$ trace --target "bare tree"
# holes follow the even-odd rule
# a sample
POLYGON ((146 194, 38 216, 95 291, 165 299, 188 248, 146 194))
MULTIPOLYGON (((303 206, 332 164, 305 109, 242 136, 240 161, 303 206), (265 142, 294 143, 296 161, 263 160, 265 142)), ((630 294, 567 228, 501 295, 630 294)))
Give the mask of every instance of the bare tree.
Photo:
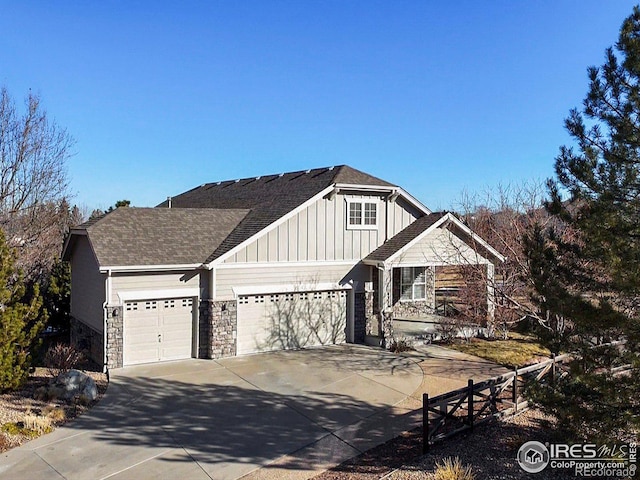
POLYGON ((65 199, 68 189, 66 162, 70 156, 74 141, 67 131, 50 120, 37 95, 30 93, 26 98, 24 111, 19 111, 5 87, 0 92, 0 226, 5 232, 8 244, 16 249, 18 256, 18 265, 24 269, 27 277, 32 279, 47 269, 59 253, 64 231, 72 220, 73 213, 65 199))
POLYGON ((463 193, 455 208, 461 217, 470 228, 493 247, 506 257, 506 262, 495 265, 495 275, 493 280, 487 278, 485 265, 465 264, 460 269, 461 280, 459 294, 464 300, 459 303, 462 315, 480 324, 482 318, 486 318, 486 297, 487 287, 493 290, 495 301, 495 317, 494 326, 504 337, 515 324, 525 318, 533 318, 547 328, 565 328, 561 319, 542 318, 536 304, 531 300, 534 291, 528 258, 525 254, 523 238, 525 233, 530 231, 536 226, 544 226, 552 221, 543 206, 547 196, 544 182, 524 182, 519 184, 501 185, 478 194, 463 193))

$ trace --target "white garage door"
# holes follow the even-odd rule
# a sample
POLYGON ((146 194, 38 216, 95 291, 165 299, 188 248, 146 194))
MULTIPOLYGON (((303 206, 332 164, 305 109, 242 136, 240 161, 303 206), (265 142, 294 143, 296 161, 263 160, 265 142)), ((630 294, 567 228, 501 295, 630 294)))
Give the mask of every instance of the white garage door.
POLYGON ((193 298, 178 298, 176 299, 163 299, 125 302, 124 317, 123 362, 126 365, 191 358, 192 349, 193 298))
POLYGON ((295 349, 313 346, 342 343, 346 342, 347 292, 342 289, 332 291, 300 292, 279 294, 245 295, 238 297, 237 325, 237 354, 243 354, 276 350, 295 349))

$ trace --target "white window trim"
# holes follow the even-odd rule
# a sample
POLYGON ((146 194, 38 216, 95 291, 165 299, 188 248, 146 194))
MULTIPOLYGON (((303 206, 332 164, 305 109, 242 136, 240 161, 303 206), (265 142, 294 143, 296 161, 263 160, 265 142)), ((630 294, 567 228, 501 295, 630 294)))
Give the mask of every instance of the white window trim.
MULTIPOLYGON (((427 267, 423 266, 413 266, 409 267, 400 267, 400 302, 408 302, 423 301, 427 300, 427 267), (409 285, 403 283, 403 279, 402 270, 407 268, 413 270, 418 269, 423 269, 424 273, 424 278, 423 282, 416 283, 414 279, 411 284, 411 298, 402 298, 403 296, 404 287, 409 285), (414 295, 414 287, 416 284, 419 285, 424 284, 424 297, 420 298, 416 298, 414 295)), ((412 271, 412 278, 415 278, 412 271)))
POLYGON ((346 228, 349 230, 377 230, 379 227, 380 207, 378 199, 366 199, 346 199, 346 228), (359 224, 350 224, 350 206, 353 204, 361 204, 361 221, 364 222, 365 208, 365 204, 374 204, 376 207, 376 215, 375 224, 367 225, 363 223, 359 224))

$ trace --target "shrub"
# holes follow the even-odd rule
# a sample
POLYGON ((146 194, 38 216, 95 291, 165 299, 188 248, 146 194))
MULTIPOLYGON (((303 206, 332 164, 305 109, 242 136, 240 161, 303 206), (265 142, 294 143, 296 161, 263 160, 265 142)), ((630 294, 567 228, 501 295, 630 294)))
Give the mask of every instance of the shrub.
POLYGON ((63 422, 66 418, 66 414, 64 409, 52 405, 48 405, 42 410, 42 414, 46 417, 50 419, 54 423, 59 423, 63 422))
POLYGON ((412 345, 405 339, 396 340, 394 339, 391 343, 389 347, 389 351, 396 353, 400 353, 408 351, 413 351, 414 349, 412 345))
POLYGON ((52 377, 56 377, 61 373, 63 373, 75 368, 82 362, 84 358, 83 354, 74 347, 70 345, 61 343, 57 343, 48 349, 45 355, 44 363, 49 372, 52 377))
POLYGON ((457 334, 459 329, 459 325, 460 321, 457 317, 446 317, 448 318, 443 318, 436 322, 434 326, 436 331, 440 338, 444 342, 450 342, 457 334))
POLYGON ((452 458, 447 456, 442 463, 438 462, 436 464, 436 468, 434 476, 435 480, 474 480, 475 476, 470 466, 466 465, 463 465, 458 457, 452 458))
POLYGON ((32 438, 38 437, 38 432, 34 430, 28 428, 21 422, 16 423, 14 422, 9 422, 2 425, 1 430, 11 435, 23 435, 32 438))

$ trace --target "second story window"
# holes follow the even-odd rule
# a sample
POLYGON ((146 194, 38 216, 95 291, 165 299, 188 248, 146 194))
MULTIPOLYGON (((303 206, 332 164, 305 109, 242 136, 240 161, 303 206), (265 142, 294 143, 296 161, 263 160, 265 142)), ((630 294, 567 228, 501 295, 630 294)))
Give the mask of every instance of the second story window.
POLYGON ((373 229, 377 228, 378 221, 377 214, 377 203, 375 202, 364 200, 349 200, 347 204, 348 208, 348 221, 347 228, 352 229, 373 229))

